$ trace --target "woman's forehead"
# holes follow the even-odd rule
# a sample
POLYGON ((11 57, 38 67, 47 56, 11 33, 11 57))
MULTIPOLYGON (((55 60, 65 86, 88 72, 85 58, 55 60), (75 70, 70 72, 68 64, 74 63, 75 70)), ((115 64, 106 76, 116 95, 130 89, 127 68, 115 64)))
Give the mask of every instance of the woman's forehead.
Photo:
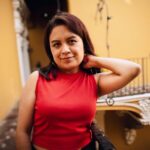
POLYGON ((72 37, 73 38, 78 37, 80 36, 76 34, 68 29, 68 27, 64 25, 61 25, 57 26, 53 28, 49 38, 50 38, 50 40, 62 38, 68 38, 72 37))

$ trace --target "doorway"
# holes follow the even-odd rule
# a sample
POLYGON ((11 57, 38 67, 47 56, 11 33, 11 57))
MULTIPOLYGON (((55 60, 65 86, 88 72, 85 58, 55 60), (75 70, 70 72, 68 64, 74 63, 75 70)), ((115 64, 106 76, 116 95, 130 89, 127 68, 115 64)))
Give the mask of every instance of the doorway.
POLYGON ((27 25, 29 36, 29 58, 30 62, 31 72, 37 69, 38 68, 48 65, 49 61, 48 57, 46 55, 44 48, 44 43, 43 45, 44 39, 44 30, 47 23, 49 19, 51 19, 54 14, 59 10, 68 12, 68 4, 67 0, 31 0, 25 0, 25 2, 28 8, 29 12, 29 16, 27 21, 27 25))

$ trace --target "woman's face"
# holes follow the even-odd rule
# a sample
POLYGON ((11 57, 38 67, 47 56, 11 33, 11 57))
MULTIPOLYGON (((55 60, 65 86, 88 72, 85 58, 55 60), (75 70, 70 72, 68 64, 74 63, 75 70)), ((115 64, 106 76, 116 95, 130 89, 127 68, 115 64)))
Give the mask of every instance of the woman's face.
POLYGON ((50 47, 54 60, 58 67, 62 72, 69 73, 75 73, 79 71, 79 66, 81 63, 83 59, 84 55, 84 48, 82 39, 78 35, 74 33, 69 30, 68 29, 65 25, 60 25, 55 27, 54 27, 51 33, 49 38, 50 46, 50 47))

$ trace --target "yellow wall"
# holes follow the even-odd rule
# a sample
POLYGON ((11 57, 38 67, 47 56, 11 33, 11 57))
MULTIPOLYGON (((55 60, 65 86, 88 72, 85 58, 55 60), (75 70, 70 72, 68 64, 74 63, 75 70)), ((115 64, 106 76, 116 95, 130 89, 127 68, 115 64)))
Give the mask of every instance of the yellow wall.
MULTIPOLYGON (((110 16, 112 16, 112 20, 110 22, 110 27, 109 42, 111 47, 110 50, 110 56, 115 57, 129 58, 130 57, 139 57, 146 56, 150 55, 150 38, 148 37, 150 34, 150 11, 149 7, 150 5, 150 1, 146 0, 139 0, 133 1, 131 0, 132 3, 128 4, 125 0, 107 0, 109 9, 110 16)), ((89 1, 83 0, 69 0, 69 8, 70 12, 76 15, 84 22, 87 27, 89 31, 97 53, 98 54, 102 56, 107 56, 107 51, 105 45, 105 34, 106 30, 105 29, 106 27, 105 12, 103 13, 104 17, 102 22, 99 21, 98 17, 97 16, 97 21, 94 20, 96 12, 98 0, 87 0, 89 1)))
POLYGON ((0 58, 0 119, 2 119, 9 111, 13 106, 14 104, 19 98, 20 93, 21 89, 20 77, 19 70, 18 59, 16 43, 16 38, 14 30, 14 25, 13 16, 12 11, 13 13, 12 5, 12 1, 8 0, 0 0, 0 53, 1 51, 0 58))

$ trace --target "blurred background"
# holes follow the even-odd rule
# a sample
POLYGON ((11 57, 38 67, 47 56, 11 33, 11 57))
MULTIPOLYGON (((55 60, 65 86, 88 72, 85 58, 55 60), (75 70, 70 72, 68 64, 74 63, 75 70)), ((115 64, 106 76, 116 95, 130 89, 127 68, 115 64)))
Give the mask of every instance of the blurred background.
POLYGON ((0 149, 11 150, 15 150, 15 140, 14 142, 17 117, 18 104, 22 89, 30 73, 40 67, 46 66, 49 62, 44 50, 43 43, 44 28, 49 19, 58 11, 64 11, 72 13, 81 19, 86 26, 88 30, 95 48, 96 54, 103 57, 114 57, 128 59, 141 64, 142 68, 142 73, 133 81, 125 87, 99 99, 97 103, 97 111, 95 119, 99 127, 104 130, 106 134, 116 146, 118 150, 150 150, 150 144, 149 140, 150 130, 150 51, 150 1, 148 0, 77 0, 0 0, 0 77, 0 149))

